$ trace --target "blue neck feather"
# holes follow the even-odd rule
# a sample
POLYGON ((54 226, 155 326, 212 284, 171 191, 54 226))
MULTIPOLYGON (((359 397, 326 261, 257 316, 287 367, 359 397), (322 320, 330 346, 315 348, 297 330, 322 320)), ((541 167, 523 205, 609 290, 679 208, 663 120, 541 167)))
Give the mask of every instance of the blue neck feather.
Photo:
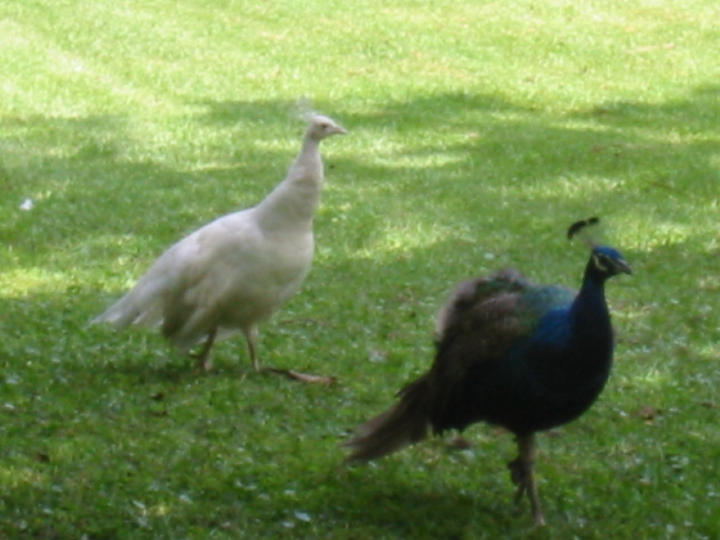
POLYGON ((612 332, 609 313, 604 294, 604 284, 607 277, 599 272, 590 262, 584 274, 582 286, 570 309, 569 316, 573 330, 572 335, 576 342, 574 346, 589 352, 591 357, 596 358, 600 362, 608 362, 612 351, 612 332))

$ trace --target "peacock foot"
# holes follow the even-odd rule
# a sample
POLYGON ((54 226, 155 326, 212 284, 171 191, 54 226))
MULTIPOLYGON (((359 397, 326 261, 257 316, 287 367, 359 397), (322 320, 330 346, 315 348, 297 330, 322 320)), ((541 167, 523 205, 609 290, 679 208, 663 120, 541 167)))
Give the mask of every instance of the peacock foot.
POLYGON ((519 457, 508 463, 512 483, 518 487, 518 489, 515 495, 515 504, 519 504, 521 499, 527 488, 529 476, 529 469, 526 463, 519 457))
POLYGON ((514 499, 516 505, 520 504, 524 494, 526 493, 530 502, 535 526, 544 526, 546 522, 540 504, 534 474, 534 462, 524 460, 519 457, 507 464, 510 470, 511 480, 517 487, 517 490, 514 499))

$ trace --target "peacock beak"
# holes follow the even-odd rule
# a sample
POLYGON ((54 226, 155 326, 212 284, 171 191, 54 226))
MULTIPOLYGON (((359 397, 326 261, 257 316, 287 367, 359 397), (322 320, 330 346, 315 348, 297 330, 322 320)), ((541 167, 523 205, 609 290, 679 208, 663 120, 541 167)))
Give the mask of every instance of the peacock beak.
POLYGON ((632 270, 628 262, 623 259, 616 259, 615 263, 619 272, 628 274, 632 274, 632 270))
POLYGON ((348 133, 348 132, 346 129, 339 125, 336 125, 333 129, 333 133, 344 135, 348 133))

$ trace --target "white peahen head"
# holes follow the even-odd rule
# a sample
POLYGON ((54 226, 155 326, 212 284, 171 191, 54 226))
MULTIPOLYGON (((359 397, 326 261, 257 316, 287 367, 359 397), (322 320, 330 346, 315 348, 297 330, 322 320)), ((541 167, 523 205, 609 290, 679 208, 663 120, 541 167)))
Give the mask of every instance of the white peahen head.
POLYGON ((332 119, 326 116, 318 114, 313 114, 308 119, 308 127, 306 133, 306 137, 310 138, 316 141, 320 141, 332 135, 339 134, 347 134, 346 130, 332 119))

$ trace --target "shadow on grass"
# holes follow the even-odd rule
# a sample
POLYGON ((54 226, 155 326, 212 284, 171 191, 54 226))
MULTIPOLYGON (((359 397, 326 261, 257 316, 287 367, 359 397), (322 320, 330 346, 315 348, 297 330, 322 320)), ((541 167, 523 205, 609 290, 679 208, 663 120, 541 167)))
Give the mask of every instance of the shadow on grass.
MULTIPOLYGON (((398 464, 382 463, 377 467, 361 466, 350 469, 336 465, 331 472, 318 472, 301 468, 286 470, 284 482, 294 486, 302 486, 301 490, 284 490, 277 487, 271 493, 260 487, 265 496, 255 490, 250 498, 244 488, 221 486, 202 490, 203 503, 219 509, 213 516, 195 515, 191 508, 170 518, 178 522, 190 521, 208 528, 221 525, 229 531, 242 531, 247 506, 257 516, 261 516, 268 537, 287 534, 297 538, 323 537, 330 538, 461 538, 478 537, 477 530, 506 530, 508 534, 532 527, 527 504, 517 507, 513 504, 511 488, 501 494, 494 493, 474 471, 468 471, 468 483, 465 492, 432 479, 432 474, 412 471, 405 477, 408 468, 398 464)), ((301 460, 290 460, 294 463, 301 464, 301 460)))
MULTIPOLYGON (((427 96, 358 116, 324 109, 354 130, 380 135, 389 129, 417 131, 423 136, 376 159, 371 155, 332 158, 332 196, 318 226, 326 231, 328 251, 324 265, 314 269, 301 303, 291 304, 288 310, 327 321, 326 327, 302 327, 309 340, 298 345, 300 353, 330 346, 342 354, 325 353, 313 367, 368 386, 355 392, 378 393, 373 386, 379 378, 398 377, 381 383, 397 389, 414 373, 430 365, 428 323, 444 292, 463 276, 449 276, 444 261, 455 260, 472 275, 511 261, 537 281, 553 280, 578 286, 572 279, 555 279, 545 262, 563 242, 562 229, 583 210, 647 214, 649 223, 677 220, 677 215, 665 215, 648 194, 663 193, 690 212, 697 201, 716 195, 718 141, 687 138, 675 143, 665 135, 675 129, 713 131, 708 119, 720 116, 716 87, 696 89, 684 100, 663 104, 606 104, 562 118, 516 106, 494 96, 452 95, 427 96), (356 249, 391 226, 395 204, 421 224, 439 179, 453 179, 446 203, 449 223, 480 221, 492 210, 527 214, 528 228, 509 232, 503 219, 487 224, 476 242, 492 245, 496 259, 484 260, 470 241, 450 236, 367 260, 356 249), (356 221, 332 221, 361 210, 371 192, 379 219, 369 220, 345 252, 330 245, 331 234, 350 235, 356 221), (402 342, 405 367, 368 365, 365 347, 376 343, 388 351, 402 342), (394 166, 391 161, 441 152, 453 155, 456 161, 394 166), (377 276, 403 276, 389 300, 377 276), (371 369, 380 374, 372 381, 362 376, 371 369), (612 189, 596 180, 617 179, 612 189), (340 333, 333 328, 332 321, 343 321, 340 333), (418 334, 429 347, 416 346, 418 334), (537 188, 551 182, 558 189, 537 188), (356 179, 344 185, 343 175, 356 179), (623 181, 629 171, 635 180, 623 181)), ((262 183, 238 185, 237 177, 258 177, 268 162, 283 171, 293 156, 259 146, 246 151, 254 157, 251 165, 242 165, 237 155, 222 166, 187 172, 166 165, 130 159, 121 149, 132 142, 121 118, 58 119, 32 117, 0 120, 16 144, 6 145, 2 176, 16 201, 23 198, 26 179, 35 191, 48 194, 31 213, 17 212, 15 202, 6 204, 8 219, 0 229, 0 236, 12 249, 18 272, 44 270, 74 284, 51 295, 28 293, 23 299, 1 298, 2 362, 8 389, 3 402, 36 413, 66 401, 72 411, 73 392, 87 394, 86 404, 103 403, 107 392, 148 392, 142 385, 188 384, 198 379, 187 360, 171 357, 169 346, 142 333, 113 333, 86 327, 90 312, 107 304, 97 283, 85 283, 74 273, 84 267, 103 267, 123 256, 149 260, 184 232, 230 209, 228 193, 236 193, 239 207, 257 202, 281 178, 262 172, 262 183), (167 211, 157 212, 158 207, 175 209, 173 223, 166 224, 167 211), (136 237, 149 237, 156 253, 136 237), (28 135, 34 148, 18 142, 28 135), (113 200, 111 211, 102 201, 113 200)), ((387 530, 399 536, 422 536, 429 516, 435 520, 437 536, 462 537, 468 527, 510 528, 510 518, 500 506, 449 488, 428 488, 428 478, 403 478, 384 469, 333 475, 293 470, 302 485, 315 486, 301 509, 360 529, 387 530)), ((648 307, 659 329, 673 316, 681 329, 705 324, 692 309, 696 287, 691 238, 641 251, 622 250, 637 269, 632 291, 644 290, 662 305, 648 307), (680 277, 649 275, 681 270, 680 277), (656 293, 657 281, 674 285, 656 293)), ((246 119, 286 126, 285 103, 206 102, 207 114, 196 121, 230 124, 246 119)), ((243 344, 240 338, 216 378, 223 380, 241 368, 243 344)), ((14 422, 38 421, 5 409, 4 429, 23 429, 14 422)), ((271 407, 279 385, 268 382, 257 407, 271 407)), ((206 496, 224 504, 234 493, 224 485, 215 492, 208 486, 206 496)), ((585 255, 562 263, 579 279, 585 255)), ((285 517, 271 500, 257 503, 265 515, 285 517)), ((304 404, 312 407, 314 394, 288 382, 304 404)), ((94 496, 91 487, 80 487, 73 493, 90 506, 94 496)), ((19 505, 52 496, 46 484, 19 505)), ((656 385, 660 394, 677 383, 671 372, 656 385)), ((664 339, 653 326, 643 330, 648 341, 664 339)), ((206 523, 205 516, 178 515, 167 518, 206 523)), ((704 334, 710 351, 713 328, 706 325, 696 331, 704 334)), ((613 285, 607 296, 616 301, 623 286, 613 285)), ((105 488, 122 499, 124 484, 105 488)), ((264 341, 263 354, 271 350, 277 338, 264 341)), ((692 363, 699 369, 708 362, 705 355, 692 363)), ((147 433, 132 435, 129 442, 142 442, 147 433)), ((113 437, 107 434, 103 444, 113 449, 113 437)), ((651 355, 641 351, 638 366, 651 355)), ((635 320, 651 320, 643 311, 635 320)), ((615 370, 632 369, 617 362, 615 370)))
MULTIPOLYGON (((695 89, 687 98, 664 104, 605 103, 589 110, 563 116, 537 112, 492 95, 456 94, 431 95, 389 104, 368 114, 352 114, 322 106, 355 133, 388 137, 388 131, 417 132, 419 137, 378 157, 375 148, 363 156, 342 155, 342 141, 332 141, 334 157, 328 164, 332 197, 327 197, 323 209, 331 219, 341 212, 328 204, 349 205, 343 214, 365 211, 388 216, 396 205, 421 222, 435 190, 444 190, 449 222, 457 211, 463 218, 482 220, 482 215, 512 202, 507 210, 526 215, 531 231, 543 228, 559 213, 570 216, 587 207, 604 214, 641 208, 646 213, 652 194, 664 194, 682 204, 694 204, 713 195, 720 176, 715 162, 720 142, 709 139, 674 141, 667 133, 715 130, 711 119, 720 117, 718 89, 712 86, 695 89), (446 164, 422 158, 438 154, 452 156, 446 164), (373 195, 374 209, 363 209, 359 202, 373 195), (420 158, 418 166, 407 165, 407 158, 420 158)), ((233 150, 223 159, 224 165, 183 172, 163 164, 133 159, 126 149, 136 146, 122 118, 103 116, 67 119, 32 117, 0 118, 6 137, 3 171, 8 194, 5 220, 0 235, 18 256, 32 254, 34 261, 48 254, 59 260, 66 251, 78 266, 77 251, 88 253, 88 262, 130 254, 150 258, 187 232, 224 213, 255 204, 281 179, 294 154, 259 146, 233 150), (19 202, 31 193, 44 193, 32 212, 18 211, 19 202), (138 253, 135 235, 148 238, 156 253, 138 253), (172 223, 166 222, 168 208, 174 209, 172 223)), ((273 132, 288 125, 286 102, 230 102, 200 102, 206 110, 190 121, 232 126, 243 120, 253 126, 270 123, 273 132)), ((365 224, 364 237, 382 233, 384 219, 373 225, 365 224)))
MULTIPOLYGON (((323 484, 333 491, 334 497, 326 506, 312 509, 312 511, 359 530, 369 526, 377 530, 390 531, 399 537, 428 537, 461 538, 473 535, 472 531, 510 529, 515 526, 519 529, 530 522, 526 500, 519 508, 513 504, 510 488, 501 494, 495 493, 481 475, 468 469, 467 484, 464 491, 439 483, 432 472, 412 473, 412 477, 408 477, 388 463, 380 463, 372 470, 362 465, 323 480, 323 484), (428 516, 432 516, 430 531, 428 527, 428 516)), ((445 463, 441 467, 453 468, 453 464, 445 463)))
MULTIPOLYGON (((234 376, 236 358, 229 359, 222 370, 211 377, 199 377, 185 361, 158 360, 169 352, 162 340, 145 340, 146 333, 115 333, 85 328, 86 318, 82 311, 95 291, 76 291, 71 300, 61 294, 0 301, 5 376, 16 380, 2 399, 18 410, 28 409, 27 416, 5 411, 4 430, 10 429, 20 419, 38 422, 46 412, 38 396, 51 403, 49 416, 58 402, 82 418, 87 412, 72 407, 75 402, 93 406, 116 422, 128 422, 123 441, 127 454, 117 451, 116 428, 109 424, 93 442, 99 452, 108 451, 117 467, 127 467, 133 447, 150 443, 150 448, 167 444, 159 437, 165 424, 179 430, 187 422, 214 430, 224 406, 234 418, 239 408, 230 399, 245 403, 239 411, 267 424, 271 417, 300 413, 300 423, 278 418, 280 427, 300 433, 307 428, 311 406, 322 427, 337 421, 330 403, 292 382, 282 384, 260 377, 247 380, 244 395, 226 380, 234 376), (202 410, 213 415, 201 418, 173 412, 171 391, 178 393, 177 402, 191 403, 199 387, 212 398, 216 379, 222 399, 202 410), (163 415, 137 433, 137 411, 163 415), (123 415, 113 409, 122 405, 105 404, 114 393, 116 403, 135 400, 137 408, 123 415), (157 386, 171 401, 153 401, 157 386), (128 350, 138 354, 128 359, 128 350), (37 338, 30 343, 24 336, 37 338)), ((263 453, 248 452, 256 462, 249 475, 267 475, 270 499, 253 498, 251 512, 263 517, 268 534, 349 538, 385 533, 389 537, 431 537, 456 538, 480 537, 481 530, 506 531, 510 537, 528 529, 529 519, 524 505, 517 515, 509 498, 511 487, 495 495, 492 484, 468 469, 465 493, 439 482, 433 472, 418 472, 390 462, 347 470, 317 471, 330 461, 275 454, 274 444, 287 445, 288 435, 282 431, 256 439, 248 428, 244 445, 257 445, 263 453), (299 498, 283 497, 284 484, 299 486, 299 498), (308 524, 294 514, 295 509, 313 520, 308 524)), ((144 479, 119 478, 104 487, 105 495, 123 504, 122 514, 107 529, 108 536, 130 532, 139 535, 177 523, 220 530, 242 531, 247 510, 237 499, 242 496, 232 481, 248 474, 232 450, 220 448, 233 473, 211 470, 218 478, 184 478, 192 468, 157 472, 151 463, 135 457, 148 477, 169 483, 165 513, 143 528, 129 521, 129 516, 142 513, 123 498, 125 493, 141 493, 150 498, 144 479), (214 508, 204 515, 193 506, 176 502, 189 481, 199 508, 214 508)), ((339 291, 324 291, 336 308, 323 313, 323 304, 308 308, 316 316, 339 320, 352 313, 339 332, 323 337, 312 327, 302 327, 311 334, 309 342, 298 343, 298 350, 315 351, 335 341, 348 340, 346 356, 321 359, 319 370, 337 370, 342 382, 358 379, 383 407, 391 401, 391 392, 382 398, 368 373, 371 368, 385 378, 399 377, 388 385, 399 389, 408 379, 391 372, 389 368, 356 361, 349 344, 377 331, 384 347, 394 348, 393 340, 382 333, 386 324, 395 332, 402 332, 401 316, 412 298, 401 301, 376 322, 361 309, 378 309, 376 302, 344 305, 339 291)), ((432 266, 427 262, 452 253, 452 242, 421 249, 401 261, 383 261, 356 269, 348 277, 370 291, 372 276, 405 274, 404 265, 432 266)), ((86 518, 96 526, 110 508, 93 509, 94 493, 90 486, 75 487, 71 495, 83 503, 66 510, 65 526, 81 527, 86 518)), ((66 509, 47 485, 28 484, 22 488, 23 497, 13 502, 20 508, 29 501, 44 500, 66 509)), ((688 246, 657 247, 652 254, 661 269, 667 260, 679 260, 688 246)), ((59 448, 68 447, 62 436, 37 438, 51 449, 42 451, 54 458, 59 448)), ((209 458, 203 454, 204 435, 183 442, 198 446, 198 461, 218 459, 219 450, 209 458)), ((702 411, 704 394, 712 389, 685 382, 695 392, 696 407, 702 411)), ((633 369, 621 361, 627 343, 622 339, 614 372, 633 369)), ((423 369, 430 365, 430 355, 407 360, 423 369)), ((50 467, 37 459, 27 467, 39 474, 50 467)), ((443 267, 423 279, 443 282, 443 267)), ((621 287, 613 285, 609 297, 622 301, 621 287)), ((650 281, 649 273, 637 270, 636 276, 626 279, 650 281)), ((239 436, 223 426, 234 445, 239 436)), ((632 263, 644 253, 627 252, 632 263)), ((675 404, 665 402, 653 405, 670 410, 675 404)), ((584 260, 572 261, 579 275, 584 260)), ((670 390, 675 382, 670 376, 663 384, 670 390)), ((693 362, 698 369, 708 360, 701 358, 693 362)), ((272 349, 273 338, 264 345, 264 353, 272 349)), ((52 465, 59 471, 66 465, 61 462, 52 465)), ((324 279, 332 272, 319 269, 324 279)), ((449 476, 457 466, 447 465, 449 476)), ((680 287, 692 296, 689 285, 680 287)), ((238 422, 253 423, 238 415, 238 422)), ((675 263, 692 266, 692 260, 675 263)), ((666 309, 661 318, 673 316, 666 309)), ((417 326, 407 332, 417 335, 417 326)), ((173 459, 173 450, 163 450, 173 459)))
POLYGON ((706 131, 717 131, 720 114, 720 84, 705 84, 692 89, 687 96, 658 104, 640 103, 629 101, 616 101, 599 104, 586 111, 577 111, 576 116, 580 118, 592 118, 603 124, 620 128, 650 127, 668 133, 668 129, 686 133, 694 133, 706 131))

